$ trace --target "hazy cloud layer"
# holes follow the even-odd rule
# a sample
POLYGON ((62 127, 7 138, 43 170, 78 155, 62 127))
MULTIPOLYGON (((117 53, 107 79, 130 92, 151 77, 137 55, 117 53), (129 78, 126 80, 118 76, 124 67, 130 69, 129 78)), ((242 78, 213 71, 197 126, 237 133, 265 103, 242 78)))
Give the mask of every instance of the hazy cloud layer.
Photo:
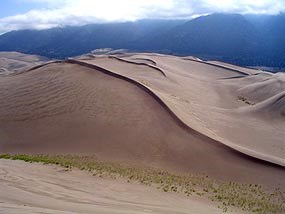
POLYGON ((276 14, 284 10, 284 0, 119 0, 64 0, 60 1, 56 0, 18 0, 23 3, 28 2, 42 3, 44 9, 38 10, 33 10, 26 13, 5 17, 0 19, 0 33, 21 29, 44 29, 58 26, 73 25, 80 25, 97 22, 130 21, 146 18, 189 18, 205 14, 217 12, 246 13, 276 14))

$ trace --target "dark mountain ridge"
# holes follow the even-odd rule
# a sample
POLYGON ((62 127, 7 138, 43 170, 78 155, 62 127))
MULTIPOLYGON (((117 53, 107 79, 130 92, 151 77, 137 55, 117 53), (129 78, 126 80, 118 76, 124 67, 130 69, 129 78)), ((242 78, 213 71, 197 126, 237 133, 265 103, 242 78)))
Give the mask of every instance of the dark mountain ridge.
POLYGON ((243 65, 277 67, 285 67, 285 14, 281 14, 275 15, 250 15, 228 14, 213 14, 190 20, 141 20, 134 22, 98 24, 93 24, 77 27, 73 27, 69 26, 44 30, 22 30, 9 32, 0 36, 0 51, 17 51, 25 53, 42 55, 52 58, 64 58, 79 55, 100 48, 127 49, 135 51, 146 51, 180 55, 194 55, 202 58, 218 60, 229 62, 234 64, 243 65))

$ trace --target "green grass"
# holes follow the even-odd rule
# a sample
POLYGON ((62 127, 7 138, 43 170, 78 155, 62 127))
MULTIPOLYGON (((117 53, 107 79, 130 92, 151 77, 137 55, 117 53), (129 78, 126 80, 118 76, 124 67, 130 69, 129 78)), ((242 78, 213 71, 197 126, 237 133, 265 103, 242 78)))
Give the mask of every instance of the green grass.
POLYGON ((153 186, 165 192, 177 192, 185 194, 188 196, 195 195, 202 197, 206 197, 213 202, 218 202, 221 209, 225 212, 238 208, 248 213, 267 214, 271 213, 276 214, 285 213, 285 193, 277 189, 271 192, 267 191, 259 185, 247 184, 241 184, 233 182, 225 182, 209 178, 208 176, 191 174, 185 175, 178 175, 165 171, 148 168, 130 167, 117 164, 99 161, 93 156, 60 155, 56 156, 40 155, 12 155, 6 154, 0 156, 1 159, 22 160, 28 162, 40 162, 46 164, 55 164, 68 169, 75 168, 91 172, 94 176, 103 177, 109 177, 114 179, 119 178, 124 178, 129 182, 138 182, 146 185, 153 186))

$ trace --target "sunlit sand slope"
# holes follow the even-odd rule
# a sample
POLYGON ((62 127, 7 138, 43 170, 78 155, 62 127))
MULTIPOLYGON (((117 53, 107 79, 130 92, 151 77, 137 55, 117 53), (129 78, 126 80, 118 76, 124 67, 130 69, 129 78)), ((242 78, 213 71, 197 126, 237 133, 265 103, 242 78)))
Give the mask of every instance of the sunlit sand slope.
POLYGON ((18 74, 0 78, 0 120, 0 152, 35 153, 61 153, 94 154, 101 159, 133 164, 152 166, 181 172, 204 173, 215 178, 237 181, 263 184, 269 186, 285 186, 284 175, 285 177, 284 164, 284 123, 282 119, 282 104, 277 104, 275 100, 282 101, 281 95, 265 104, 246 104, 247 96, 239 92, 245 85, 254 83, 259 74, 252 77, 239 71, 230 71, 225 68, 214 66, 196 61, 170 56, 140 54, 136 55, 103 56, 52 63, 18 74), (276 104, 273 109, 266 107, 276 104), (268 121, 265 117, 276 118, 268 121), (239 97, 244 96, 244 101, 239 97))
POLYGON ((238 67, 216 62, 205 62, 193 59, 154 54, 133 54, 135 55, 105 56, 98 56, 94 59, 78 59, 82 62, 99 66, 111 71, 128 77, 142 84, 151 90, 163 100, 163 101, 186 125, 203 134, 243 153, 257 158, 285 166, 285 148, 284 137, 285 123, 283 118, 284 112, 283 97, 282 95, 285 90, 285 81, 284 74, 272 74, 252 69, 238 67), (146 65, 154 67, 151 72, 149 67, 142 72, 146 65), (247 113, 259 111, 259 114, 247 113), (265 112, 259 109, 267 109, 265 112), (144 63, 140 62, 144 59, 144 63), (162 71, 164 75, 160 75, 162 71), (265 102, 268 98, 269 102, 265 102))
MULTIPOLYGON (((121 180, 114 180, 106 178, 97 178, 77 170, 67 171, 59 167, 50 166, 39 164, 33 164, 16 161, 0 160, 0 180, 1 178, 0 192, 6 194, 0 194, 0 213, 11 214, 25 214, 38 213, 61 214, 81 213, 88 214, 100 213, 109 214, 140 214, 144 213, 165 214, 185 214, 190 212, 197 214, 218 214, 223 213, 221 209, 217 208, 216 204, 195 196, 188 197, 181 194, 173 193, 165 193, 150 187, 137 184, 131 184, 121 180)), ((230 213, 241 213, 240 211, 230 213)))

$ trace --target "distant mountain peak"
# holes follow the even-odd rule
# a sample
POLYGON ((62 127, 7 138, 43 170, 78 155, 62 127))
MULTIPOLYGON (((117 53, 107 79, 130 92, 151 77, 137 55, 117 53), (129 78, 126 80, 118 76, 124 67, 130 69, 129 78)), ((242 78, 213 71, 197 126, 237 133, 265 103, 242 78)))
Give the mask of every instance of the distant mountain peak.
POLYGON ((101 48, 126 49, 135 51, 154 52, 181 55, 195 55, 202 58, 219 60, 241 65, 280 67, 285 67, 285 54, 284 50, 285 44, 285 14, 281 13, 276 15, 259 15, 249 14, 245 15, 222 13, 216 13, 189 20, 141 20, 134 22, 115 23, 103 24, 91 24, 83 26, 74 26, 61 27, 45 30, 29 30, 13 31, 0 36, 0 51, 17 51, 32 54, 37 54, 53 58, 63 58, 80 55, 101 48))

